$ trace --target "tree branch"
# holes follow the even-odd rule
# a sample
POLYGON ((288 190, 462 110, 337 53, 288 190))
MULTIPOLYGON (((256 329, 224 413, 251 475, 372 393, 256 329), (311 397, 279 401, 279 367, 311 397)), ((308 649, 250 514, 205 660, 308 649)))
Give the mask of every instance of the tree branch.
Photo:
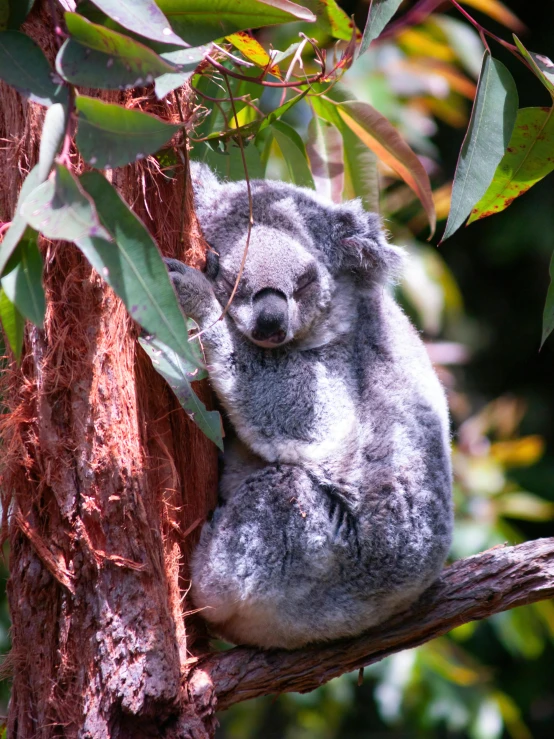
POLYGON ((292 691, 307 692, 342 674, 374 663, 395 652, 414 647, 439 636, 464 623, 485 618, 499 612, 554 596, 554 537, 529 542, 511 547, 501 546, 456 562, 444 570, 440 579, 407 611, 356 638, 312 646, 294 651, 274 650, 266 651, 242 647, 211 655, 201 660, 191 673, 189 686, 191 699, 207 705, 206 691, 214 691, 218 709, 224 709, 238 702, 265 695, 292 691))

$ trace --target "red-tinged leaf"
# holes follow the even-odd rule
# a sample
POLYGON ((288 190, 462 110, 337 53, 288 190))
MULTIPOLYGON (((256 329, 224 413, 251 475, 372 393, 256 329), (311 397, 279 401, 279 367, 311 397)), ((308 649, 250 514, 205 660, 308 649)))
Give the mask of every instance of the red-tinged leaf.
POLYGON ((355 101, 339 103, 337 108, 342 119, 346 124, 363 142, 370 149, 386 164, 394 170, 418 196, 424 208, 428 218, 432 236, 436 225, 436 217, 430 181, 425 169, 413 151, 390 122, 370 105, 362 102, 355 101))
POLYGON ((526 108, 519 110, 512 136, 505 154, 496 171, 487 192, 472 210, 468 223, 499 213, 511 205, 514 200, 525 193, 535 184, 554 170, 554 108, 526 108))
POLYGON ((460 0, 464 4, 480 11, 509 28, 516 31, 523 31, 526 27, 513 12, 508 9, 503 3, 498 0, 460 0))
POLYGON ((343 140, 339 130, 333 125, 315 116, 310 121, 308 132, 309 136, 306 146, 316 191, 320 194, 336 203, 342 202, 345 168, 344 163, 343 140))

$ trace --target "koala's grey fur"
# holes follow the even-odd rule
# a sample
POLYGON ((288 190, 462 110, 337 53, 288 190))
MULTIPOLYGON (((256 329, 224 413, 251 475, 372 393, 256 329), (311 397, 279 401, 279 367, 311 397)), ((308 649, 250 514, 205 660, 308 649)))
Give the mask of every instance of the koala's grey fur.
POLYGON ((335 206, 309 190, 274 181, 252 181, 254 225, 242 280, 225 320, 218 321, 239 270, 248 230, 249 208, 246 183, 220 183, 207 167, 198 164, 193 171, 197 212, 203 232, 212 248, 205 275, 171 259, 168 266, 183 309, 206 332, 202 335, 211 381, 233 428, 232 439, 226 445, 218 509, 204 528, 192 562, 193 601, 217 632, 232 642, 270 647, 296 648, 309 642, 355 635, 406 607, 437 577, 450 546, 452 523, 449 425, 445 398, 419 337, 385 287, 388 277, 400 268, 402 252, 385 241, 378 216, 364 212, 358 201, 335 206))

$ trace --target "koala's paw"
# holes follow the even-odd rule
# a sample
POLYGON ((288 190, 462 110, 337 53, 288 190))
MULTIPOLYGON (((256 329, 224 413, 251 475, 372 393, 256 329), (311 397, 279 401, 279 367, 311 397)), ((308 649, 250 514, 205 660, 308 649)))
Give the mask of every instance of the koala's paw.
POLYGON ((175 259, 169 258, 164 258, 173 285, 183 312, 198 323, 208 320, 215 314, 216 319, 220 308, 209 281, 203 273, 175 259))

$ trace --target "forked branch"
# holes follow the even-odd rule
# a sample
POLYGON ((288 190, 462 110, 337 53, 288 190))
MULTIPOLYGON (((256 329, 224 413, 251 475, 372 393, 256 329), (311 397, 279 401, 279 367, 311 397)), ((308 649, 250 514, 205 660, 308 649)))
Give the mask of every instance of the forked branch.
POLYGON ((459 561, 445 569, 441 577, 408 611, 356 638, 318 645, 291 652, 276 650, 269 651, 240 647, 203 658, 190 674, 189 689, 193 700, 206 704, 206 687, 212 683, 219 710, 238 702, 265 695, 292 691, 307 692, 342 674, 374 663, 395 652, 414 647, 446 633, 459 625, 519 606, 554 597, 554 538, 547 538, 509 547, 501 546, 459 561))

